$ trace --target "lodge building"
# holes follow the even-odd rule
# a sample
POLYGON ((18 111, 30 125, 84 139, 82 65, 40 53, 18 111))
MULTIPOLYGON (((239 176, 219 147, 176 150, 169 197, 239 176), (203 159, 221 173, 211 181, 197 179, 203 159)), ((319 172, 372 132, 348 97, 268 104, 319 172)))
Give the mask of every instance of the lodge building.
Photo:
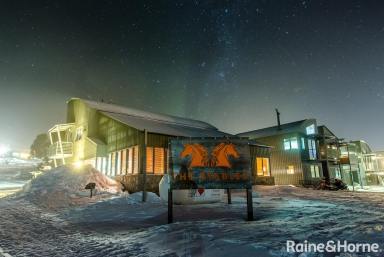
MULTIPOLYGON (((142 191, 145 171, 145 183, 147 191, 158 192, 158 184, 162 177, 168 170, 168 147, 169 139, 195 137, 210 138, 233 137, 233 135, 228 134, 205 122, 139 110, 122 106, 76 98, 72 98, 67 103, 67 123, 54 125, 48 132, 51 143, 49 150, 49 155, 55 166, 70 164, 90 164, 105 174, 121 182, 129 192, 142 191)), ((253 174, 253 183, 268 184, 274 184, 269 162, 270 152, 270 147, 250 140, 251 167, 253 174)))

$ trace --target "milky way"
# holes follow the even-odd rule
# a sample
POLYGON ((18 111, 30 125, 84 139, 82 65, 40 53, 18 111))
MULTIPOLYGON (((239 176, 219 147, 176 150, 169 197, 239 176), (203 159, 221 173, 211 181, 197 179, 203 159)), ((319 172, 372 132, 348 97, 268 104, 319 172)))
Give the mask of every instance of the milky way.
POLYGON ((234 133, 275 125, 274 108, 280 108, 283 123, 308 118, 317 118, 320 124, 325 124, 339 136, 348 139, 364 139, 375 149, 384 149, 383 127, 384 87, 384 18, 384 4, 380 1, 193 1, 3 1, 0 10, 0 114, 2 118, 0 129, 0 143, 9 144, 16 148, 27 148, 37 133, 43 132, 57 122, 65 122, 65 100, 74 96, 107 101, 143 109, 184 116, 207 121, 227 132, 234 133))

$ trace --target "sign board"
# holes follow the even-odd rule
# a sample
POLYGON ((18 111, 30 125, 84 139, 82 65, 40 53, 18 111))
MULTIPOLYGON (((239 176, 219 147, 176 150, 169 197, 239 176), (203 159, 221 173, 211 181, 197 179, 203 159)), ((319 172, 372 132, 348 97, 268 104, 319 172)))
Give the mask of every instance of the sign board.
POLYGON ((248 140, 236 138, 235 139, 227 138, 214 139, 192 138, 186 139, 174 139, 170 140, 170 161, 171 189, 247 189, 251 188, 250 154, 248 140))

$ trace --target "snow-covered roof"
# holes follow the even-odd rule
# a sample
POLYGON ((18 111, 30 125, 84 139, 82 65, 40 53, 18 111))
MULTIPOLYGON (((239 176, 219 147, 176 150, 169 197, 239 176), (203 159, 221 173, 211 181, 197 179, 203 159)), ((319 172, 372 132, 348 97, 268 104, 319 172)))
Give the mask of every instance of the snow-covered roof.
POLYGON ((169 135, 189 137, 217 137, 230 136, 230 134, 220 131, 215 127, 208 123, 201 121, 163 114, 150 112, 136 109, 113 104, 82 99, 76 99, 82 101, 91 108, 95 109, 107 116, 134 128, 141 130, 145 129, 149 132, 169 135))

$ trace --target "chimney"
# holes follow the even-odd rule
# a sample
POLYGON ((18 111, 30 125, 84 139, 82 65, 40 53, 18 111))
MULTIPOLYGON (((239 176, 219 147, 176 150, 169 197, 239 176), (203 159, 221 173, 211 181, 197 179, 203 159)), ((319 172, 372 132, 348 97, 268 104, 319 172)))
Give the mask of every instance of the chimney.
POLYGON ((281 130, 280 115, 280 113, 276 107, 275 112, 276 110, 277 121, 278 129, 281 130))

